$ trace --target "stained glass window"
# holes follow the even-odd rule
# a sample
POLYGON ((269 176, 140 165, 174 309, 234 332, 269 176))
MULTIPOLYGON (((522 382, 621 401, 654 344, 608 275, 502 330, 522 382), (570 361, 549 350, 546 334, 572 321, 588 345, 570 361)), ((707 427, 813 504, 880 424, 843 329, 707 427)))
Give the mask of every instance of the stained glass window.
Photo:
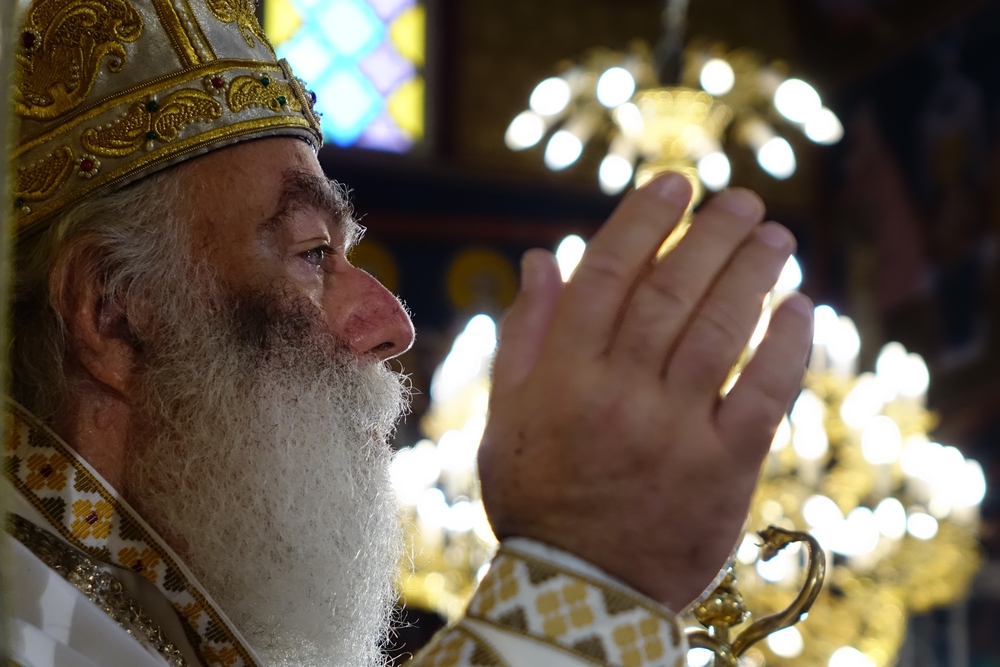
POLYGON ((417 0, 267 0, 264 9, 264 28, 275 46, 278 58, 287 58, 295 72, 317 95, 317 109, 322 115, 322 127, 327 140, 339 146, 354 146, 401 152, 409 150, 424 135, 424 79, 421 73, 425 58, 425 7, 417 0))

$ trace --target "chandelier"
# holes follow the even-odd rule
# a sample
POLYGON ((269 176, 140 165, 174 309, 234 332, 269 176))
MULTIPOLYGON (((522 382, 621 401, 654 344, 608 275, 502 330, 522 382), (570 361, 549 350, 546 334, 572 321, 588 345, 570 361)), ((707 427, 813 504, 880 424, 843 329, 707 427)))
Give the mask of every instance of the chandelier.
MULTIPOLYGON (((924 407, 930 376, 923 360, 896 342, 884 346, 872 371, 858 374, 859 335, 852 321, 826 305, 816 308, 814 348, 802 392, 773 440, 734 564, 737 587, 754 613, 772 614, 788 606, 807 578, 807 551, 794 543, 766 562, 759 557, 757 531, 771 525, 812 534, 827 553, 827 582, 804 622, 774 634, 744 654, 743 667, 887 667, 893 663, 904 638, 909 615, 956 602, 965 595, 981 559, 977 536, 978 509, 987 488, 982 468, 955 448, 930 441, 936 418, 924 407)), ((403 508, 408 557, 402 565, 399 586, 407 604, 438 611, 451 621, 460 617, 497 546, 482 505, 475 468, 476 454, 485 424, 489 392, 489 370, 496 343, 496 326, 487 315, 477 315, 470 320, 431 380, 432 407, 421 423, 427 438, 396 453, 391 478, 403 508)), ((735 383, 740 369, 763 337, 771 313, 786 293, 797 288, 803 276, 797 262, 791 257, 764 306, 760 325, 723 392, 735 383)), ((555 253, 564 279, 568 279, 586 246, 580 237, 568 237, 555 253)), ((705 667, 712 657, 704 648, 691 650, 688 667, 705 667)), ((693 617, 685 619, 690 628, 698 624, 693 617)))
POLYGON ((707 191, 720 191, 729 184, 732 169, 725 148, 737 145, 749 147, 763 171, 780 181, 793 175, 797 165, 794 149, 782 133, 798 132, 817 144, 835 144, 843 135, 843 127, 834 112, 824 106, 818 92, 805 80, 788 77, 788 66, 779 61, 767 62, 760 53, 747 49, 728 50, 721 44, 692 43, 680 54, 678 34, 682 34, 686 1, 672 0, 665 11, 667 34, 659 49, 660 59, 646 43, 636 40, 625 53, 603 48, 590 49, 579 62, 570 64, 561 73, 537 83, 529 98, 529 108, 516 116, 506 129, 505 142, 512 151, 527 150, 544 142, 544 164, 552 171, 564 170, 578 160, 589 141, 608 146, 597 175, 603 192, 616 195, 634 181, 638 187, 662 170, 684 172, 696 187, 695 202, 707 191))

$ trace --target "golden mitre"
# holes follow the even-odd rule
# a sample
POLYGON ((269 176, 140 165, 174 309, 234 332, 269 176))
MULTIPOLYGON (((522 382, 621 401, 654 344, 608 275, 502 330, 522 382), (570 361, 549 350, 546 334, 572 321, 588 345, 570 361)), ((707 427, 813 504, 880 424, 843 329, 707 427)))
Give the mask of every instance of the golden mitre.
POLYGON ((256 18, 254 0, 30 0, 22 10, 22 31, 17 35, 13 112, 20 125, 13 151, 15 228, 21 236, 41 228, 46 221, 93 193, 112 190, 181 161, 236 142, 268 136, 300 136, 318 150, 322 140, 318 117, 312 108, 315 98, 292 73, 286 61, 278 61, 256 18))

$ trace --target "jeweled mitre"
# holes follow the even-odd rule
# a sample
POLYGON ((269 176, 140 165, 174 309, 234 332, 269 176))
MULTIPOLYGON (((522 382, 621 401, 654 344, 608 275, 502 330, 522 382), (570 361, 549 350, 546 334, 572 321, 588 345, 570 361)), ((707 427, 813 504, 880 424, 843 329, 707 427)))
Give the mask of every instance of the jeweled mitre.
POLYGON ((41 228, 47 220, 91 194, 116 188, 191 157, 243 140, 280 135, 301 137, 318 148, 322 140, 317 116, 312 110, 313 97, 292 74, 286 62, 278 61, 256 18, 254 0, 32 0, 25 3, 22 31, 17 37, 13 111, 20 128, 13 156, 16 230, 19 236, 41 228))

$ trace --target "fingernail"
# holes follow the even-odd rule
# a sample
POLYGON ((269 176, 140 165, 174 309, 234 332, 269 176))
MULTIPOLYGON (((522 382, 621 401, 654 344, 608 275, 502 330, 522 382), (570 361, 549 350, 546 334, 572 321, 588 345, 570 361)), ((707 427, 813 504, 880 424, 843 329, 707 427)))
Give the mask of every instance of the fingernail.
POLYGON ((537 260, 532 252, 529 251, 522 256, 521 265, 521 287, 522 291, 533 291, 538 287, 540 280, 540 272, 537 260))
POLYGON ((780 225, 776 224, 766 224, 758 230, 757 238, 766 245, 775 249, 782 250, 787 248, 792 244, 793 238, 790 232, 780 225))
POLYGON ((795 293, 786 298, 785 303, 789 309, 807 318, 813 318, 813 305, 810 299, 800 293, 795 293))
POLYGON ((721 194, 717 199, 719 205, 740 217, 747 218, 762 217, 764 212, 764 206, 761 200, 755 195, 748 190, 738 189, 731 189, 721 194))
POLYGON ((686 177, 680 174, 672 173, 658 179, 650 184, 653 188, 656 194, 661 198, 672 202, 685 205, 689 202, 691 195, 691 187, 686 177))

